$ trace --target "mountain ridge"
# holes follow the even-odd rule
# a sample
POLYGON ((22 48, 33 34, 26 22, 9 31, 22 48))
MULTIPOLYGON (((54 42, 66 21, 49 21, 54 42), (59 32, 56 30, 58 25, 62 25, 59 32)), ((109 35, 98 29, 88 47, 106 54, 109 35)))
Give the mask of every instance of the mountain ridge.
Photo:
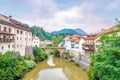
POLYGON ((50 33, 53 35, 70 35, 77 34, 83 36, 81 35, 88 34, 86 32, 79 28, 73 29, 67 28, 65 28, 58 31, 54 31, 50 33))

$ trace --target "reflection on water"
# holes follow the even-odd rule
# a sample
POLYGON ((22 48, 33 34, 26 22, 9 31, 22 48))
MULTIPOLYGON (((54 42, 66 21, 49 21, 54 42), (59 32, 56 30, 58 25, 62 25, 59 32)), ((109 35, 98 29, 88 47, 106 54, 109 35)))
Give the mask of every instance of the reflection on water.
POLYGON ((44 61, 37 64, 36 68, 31 71, 25 75, 23 79, 21 80, 88 80, 88 77, 86 72, 81 70, 81 68, 75 66, 75 65, 68 62, 60 58, 53 58, 53 63, 54 61, 55 66, 51 66, 47 64, 47 63, 49 59, 44 61))
POLYGON ((63 69, 61 68, 55 68, 51 69, 47 69, 40 71, 38 80, 68 80, 68 79, 64 73, 63 74, 63 69))
POLYGON ((50 55, 48 58, 47 64, 50 66, 55 66, 55 64, 53 62, 53 55, 50 55))

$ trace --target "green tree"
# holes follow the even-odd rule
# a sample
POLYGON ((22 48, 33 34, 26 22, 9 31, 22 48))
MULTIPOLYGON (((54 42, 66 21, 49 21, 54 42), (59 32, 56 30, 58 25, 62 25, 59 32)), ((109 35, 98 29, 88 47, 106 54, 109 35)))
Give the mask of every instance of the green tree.
POLYGON ((33 53, 35 58, 34 59, 35 62, 37 63, 41 61, 42 61, 47 58, 47 54, 45 53, 46 52, 41 49, 37 47, 34 47, 33 49, 33 53))
MULTIPOLYGON (((113 31, 109 34, 103 35, 101 38, 102 42, 104 42, 100 48, 99 52, 98 53, 91 56, 92 60, 91 58, 91 62, 89 70, 89 80, 120 80, 120 75, 119 77, 120 73, 120 36, 117 35, 117 32, 120 32, 120 30, 116 30, 118 31, 113 31)), ((116 25, 119 27, 117 28, 120 28, 120 24, 116 25)))
POLYGON ((60 57, 60 52, 56 49, 54 49, 49 53, 55 56, 56 57, 60 57))
POLYGON ((13 54, 11 51, 7 51, 4 55, 0 55, 0 80, 17 80, 24 76, 27 71, 28 73, 28 69, 29 69, 34 66, 33 65, 33 62, 29 62, 29 65, 32 65, 32 66, 30 66, 28 67, 27 63, 25 62, 25 58, 24 57, 19 55, 15 56, 13 54))
POLYGON ((53 36, 52 38, 53 46, 58 46, 59 43, 63 40, 63 36, 59 35, 57 36, 53 36))
POLYGON ((30 28, 32 32, 33 36, 36 36, 43 40, 51 40, 52 35, 44 30, 44 29, 39 26, 34 26, 30 27, 30 28))
POLYGON ((52 39, 52 43, 54 47, 56 46, 56 42, 57 40, 56 36, 53 36, 52 39))

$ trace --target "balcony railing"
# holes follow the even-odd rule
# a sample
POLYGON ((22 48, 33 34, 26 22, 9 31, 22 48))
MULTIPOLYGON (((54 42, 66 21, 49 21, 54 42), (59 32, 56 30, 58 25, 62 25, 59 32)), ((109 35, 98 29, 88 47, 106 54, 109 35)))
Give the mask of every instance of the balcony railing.
POLYGON ((94 51, 96 49, 93 47, 83 47, 83 49, 87 51, 87 50, 90 51, 94 51))
POLYGON ((0 38, 0 43, 7 42, 14 42, 14 38, 10 39, 11 38, 0 38))
POLYGON ((87 46, 85 45, 94 45, 96 43, 92 42, 86 42, 81 45, 87 46))

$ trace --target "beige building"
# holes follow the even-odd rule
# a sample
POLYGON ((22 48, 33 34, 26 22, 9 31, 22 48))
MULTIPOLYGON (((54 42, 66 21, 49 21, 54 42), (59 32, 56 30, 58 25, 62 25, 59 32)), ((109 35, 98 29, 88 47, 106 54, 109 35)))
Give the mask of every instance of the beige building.
POLYGON ((30 30, 25 28, 22 24, 22 23, 16 20, 12 19, 12 17, 10 16, 8 17, 0 14, 0 53, 4 53, 3 54, 7 51, 9 50, 12 51, 17 54, 18 53, 23 56, 24 56, 26 52, 27 55, 29 51, 30 55, 32 52, 31 48, 32 44, 32 34, 30 30))

